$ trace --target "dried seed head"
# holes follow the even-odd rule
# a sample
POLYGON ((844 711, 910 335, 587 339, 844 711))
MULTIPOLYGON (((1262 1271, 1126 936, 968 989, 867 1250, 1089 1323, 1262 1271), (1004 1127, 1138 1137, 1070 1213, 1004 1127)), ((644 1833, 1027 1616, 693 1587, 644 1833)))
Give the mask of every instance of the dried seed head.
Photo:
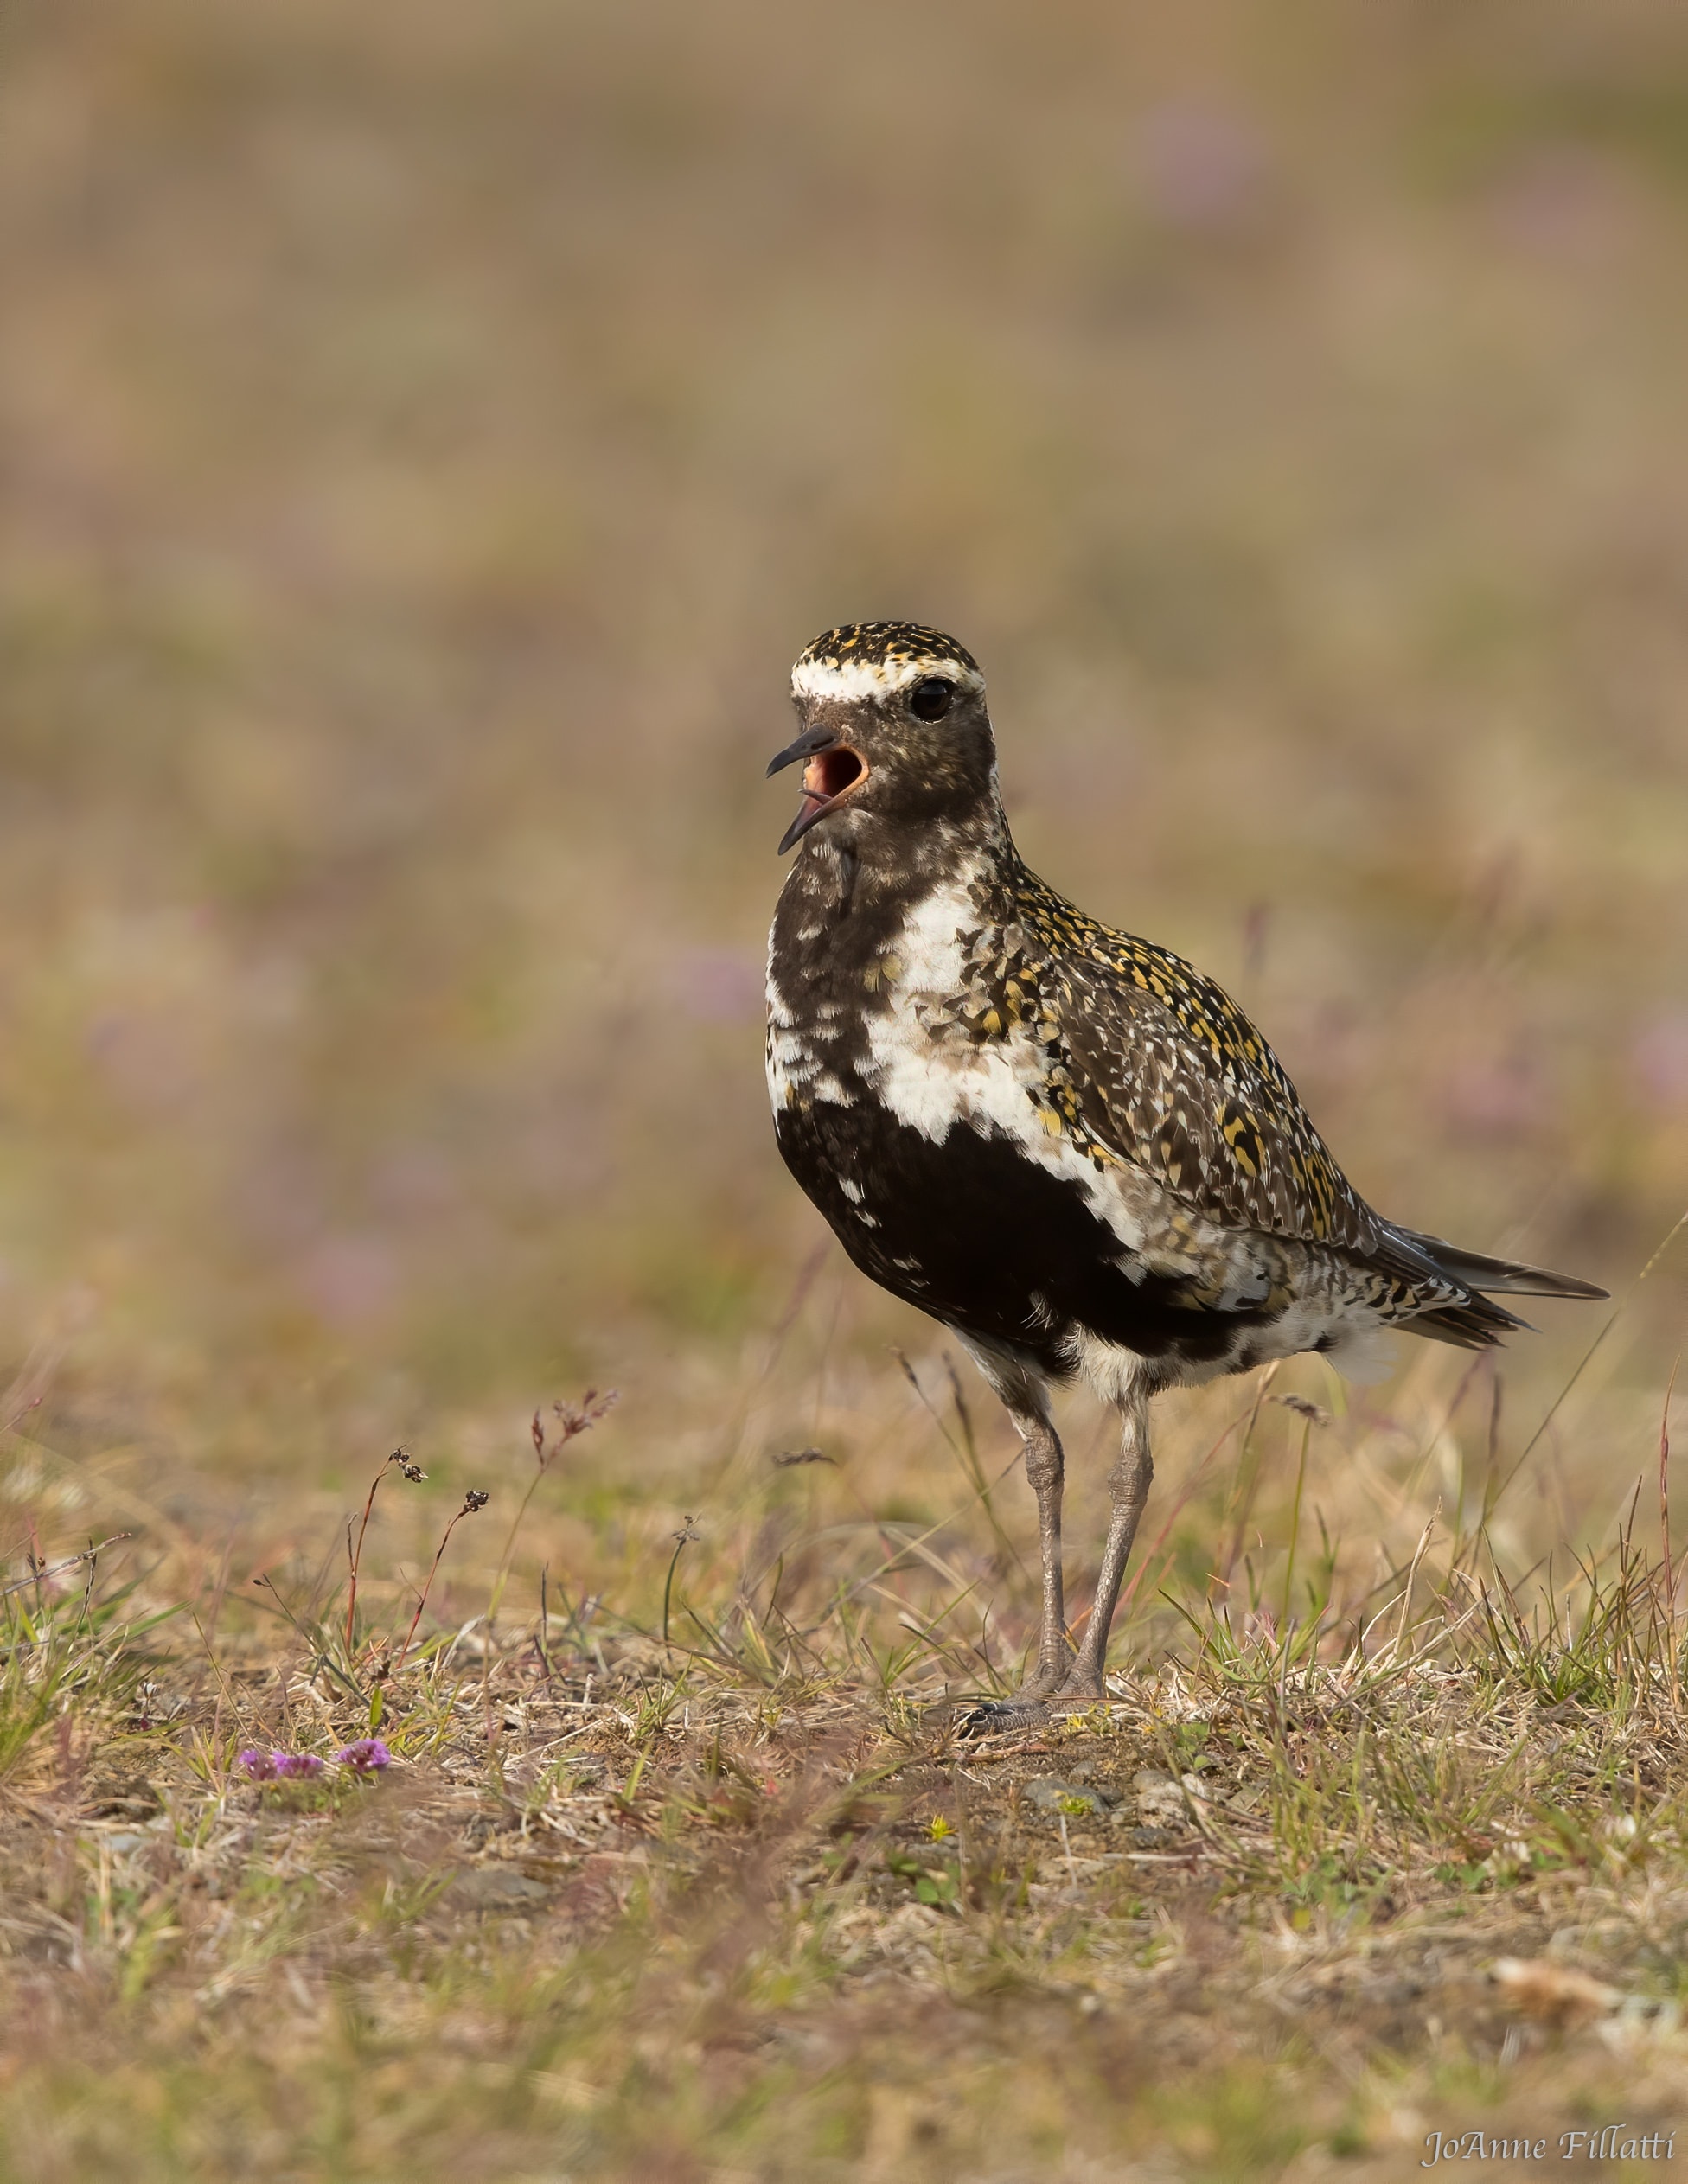
POLYGON ((463 1513, 474 1513, 486 1506, 489 1499, 489 1492, 482 1490, 471 1489, 465 1493, 463 1513))
POLYGON ((559 1422, 562 1440, 566 1441, 590 1429, 605 1416, 618 1400, 618 1390, 610 1389, 601 1393, 589 1387, 578 1404, 559 1400, 553 1403, 553 1409, 559 1422))

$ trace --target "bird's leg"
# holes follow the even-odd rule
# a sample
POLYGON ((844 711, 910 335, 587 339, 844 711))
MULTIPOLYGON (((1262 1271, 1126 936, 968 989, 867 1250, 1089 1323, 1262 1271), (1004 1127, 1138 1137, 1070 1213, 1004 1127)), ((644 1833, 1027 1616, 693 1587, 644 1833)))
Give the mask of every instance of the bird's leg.
POLYGON ((1038 1504, 1041 1574, 1040 1617, 1037 1664, 1014 1695, 1014 1703, 1044 1702, 1064 1684, 1070 1664, 1064 1613, 1061 1522, 1065 1455, 1048 1414, 1015 1410, 1011 1414, 1024 1440, 1026 1469, 1038 1504))
POLYGON ((993 1371, 992 1379, 1025 1445, 1026 1469, 1038 1504, 1041 1557, 1041 1600, 1037 1663, 1009 1699, 980 1706, 975 1719, 982 1724, 1003 1726, 1035 1723, 1047 1718, 1049 1700, 1065 1683, 1071 1659, 1064 1621, 1061 1530, 1064 1455, 1042 1390, 1021 1376, 1004 1385, 1005 1374, 993 1371))
POLYGON ((1079 1648, 1057 1696, 1063 1701, 1094 1702, 1105 1696, 1104 1669, 1109 1632, 1122 1583, 1154 1472, 1148 1440, 1147 1397, 1138 1392, 1122 1403, 1122 1452, 1108 1478, 1113 1509, 1094 1604, 1079 1648))
POLYGON ((1061 1535, 1064 1453, 1053 1423, 1046 1385, 1033 1363, 1021 1355, 952 1327, 1006 1408, 1024 1446, 1026 1474, 1037 1500, 1041 1562, 1041 1594, 1037 1663, 1009 1700, 982 1704, 971 1711, 975 1726, 1028 1724, 1047 1719, 1049 1700, 1066 1680, 1071 1657, 1064 1620, 1061 1535))

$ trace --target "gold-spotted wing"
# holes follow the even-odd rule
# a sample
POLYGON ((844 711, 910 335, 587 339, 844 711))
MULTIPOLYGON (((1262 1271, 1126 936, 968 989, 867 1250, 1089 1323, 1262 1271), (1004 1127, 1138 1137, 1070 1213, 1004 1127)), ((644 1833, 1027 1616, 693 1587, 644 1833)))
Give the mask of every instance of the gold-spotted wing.
POLYGON ((1079 949, 1058 948, 1044 974, 1056 995, 1077 1124, 1119 1159, 1154 1174, 1192 1208, 1224 1224, 1326 1243, 1340 1251, 1370 1257, 1381 1242, 1382 1225, 1346 1178, 1302 1108, 1288 1076, 1258 1032, 1222 989, 1172 953, 1126 935, 1092 926, 1079 949))

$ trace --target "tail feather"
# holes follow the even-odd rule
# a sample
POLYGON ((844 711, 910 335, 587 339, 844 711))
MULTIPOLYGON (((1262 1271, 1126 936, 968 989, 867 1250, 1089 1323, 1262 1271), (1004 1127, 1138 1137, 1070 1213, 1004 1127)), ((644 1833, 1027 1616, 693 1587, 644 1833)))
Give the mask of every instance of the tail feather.
POLYGON ((1403 1331, 1424 1336, 1459 1347, 1475 1350, 1495 1346, 1511 1332, 1536 1331, 1530 1323, 1474 1293, 1468 1300, 1419 1312, 1398 1323, 1403 1331))
POLYGON ((1451 1282, 1466 1293, 1456 1298, 1428 1300, 1426 1308, 1397 1323, 1403 1330, 1467 1349, 1493 1347, 1513 1331, 1534 1331, 1528 1323, 1485 1293, 1598 1300, 1609 1293, 1574 1277, 1469 1251, 1435 1236, 1391 1226, 1377 1261, 1395 1274, 1441 1286, 1451 1282))
POLYGON ((1609 1292, 1578 1279, 1522 1263, 1505 1261, 1467 1250, 1430 1235, 1401 1229, 1394 1232, 1437 1272, 1473 1291, 1594 1300, 1606 1300, 1609 1292))

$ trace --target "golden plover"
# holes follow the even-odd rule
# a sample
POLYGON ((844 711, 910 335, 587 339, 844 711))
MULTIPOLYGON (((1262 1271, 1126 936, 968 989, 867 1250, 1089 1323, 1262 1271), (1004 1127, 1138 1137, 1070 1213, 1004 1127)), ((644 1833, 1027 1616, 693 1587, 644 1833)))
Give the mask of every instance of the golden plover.
POLYGON ((1004 1713, 1025 1716, 1102 1696, 1109 1627, 1152 1474, 1146 1407, 1154 1394, 1309 1351, 1352 1365, 1391 1327, 1476 1349, 1525 1324, 1485 1293, 1596 1299, 1607 1293, 1575 1279, 1467 1251, 1385 1220, 1345 1179, 1265 1040, 1218 986, 1167 949, 1104 927, 1066 902, 1020 861, 1001 806, 982 675, 971 655, 948 635, 912 623, 867 623, 833 629, 805 648, 791 677, 801 731, 768 770, 802 764, 802 802, 779 848, 800 847, 775 910, 769 950, 767 1067, 778 1148, 861 1271, 953 1330, 996 1390, 1021 1435, 1039 1517, 1043 1600, 1037 1663, 1004 1713), (1113 1510, 1094 1606, 1076 1652, 1065 1632, 1060 1534, 1063 1462, 1048 1389, 1082 1372, 1122 1414, 1122 1452, 1109 1477, 1113 1510))

